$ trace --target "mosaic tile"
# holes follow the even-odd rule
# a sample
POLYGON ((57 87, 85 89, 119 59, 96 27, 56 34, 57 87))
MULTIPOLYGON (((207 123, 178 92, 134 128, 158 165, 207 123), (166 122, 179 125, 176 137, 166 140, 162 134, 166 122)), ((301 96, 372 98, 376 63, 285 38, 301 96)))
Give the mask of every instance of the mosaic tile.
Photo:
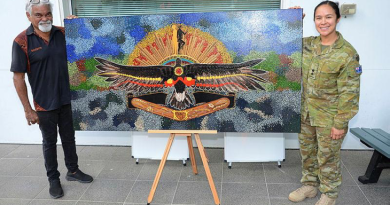
POLYGON ((123 17, 83 18, 65 20, 68 63, 72 96, 72 106, 74 117, 74 127, 78 130, 101 131, 143 131, 151 129, 190 129, 217 130, 223 132, 299 132, 300 128, 302 28, 301 10, 269 10, 262 11, 172 14, 160 15, 144 15, 123 17))

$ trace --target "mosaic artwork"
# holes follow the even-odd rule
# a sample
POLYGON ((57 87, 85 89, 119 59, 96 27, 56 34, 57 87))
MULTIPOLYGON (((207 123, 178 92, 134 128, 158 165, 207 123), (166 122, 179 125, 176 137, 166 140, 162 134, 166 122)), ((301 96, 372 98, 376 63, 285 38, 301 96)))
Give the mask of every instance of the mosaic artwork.
POLYGON ((65 21, 68 63, 72 97, 72 106, 75 130, 110 131, 183 130, 217 130, 221 132, 300 132, 301 61, 302 45, 302 10, 293 10, 281 10, 155 15, 146 15, 122 17, 92 18, 79 18, 65 21))

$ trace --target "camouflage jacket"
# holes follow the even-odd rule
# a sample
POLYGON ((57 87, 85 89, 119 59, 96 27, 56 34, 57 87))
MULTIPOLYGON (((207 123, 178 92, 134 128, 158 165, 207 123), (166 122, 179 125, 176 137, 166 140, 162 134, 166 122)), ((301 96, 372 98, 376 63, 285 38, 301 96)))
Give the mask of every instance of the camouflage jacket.
POLYGON ((303 85, 301 111, 302 115, 302 120, 305 120, 309 113, 311 126, 328 127, 334 127, 338 129, 343 129, 347 127, 349 121, 358 111, 360 84, 361 67, 359 64, 359 56, 353 46, 343 38, 341 34, 337 32, 339 38, 333 45, 325 47, 324 51, 322 49, 320 37, 308 37, 303 39, 303 58, 302 69, 303 85))

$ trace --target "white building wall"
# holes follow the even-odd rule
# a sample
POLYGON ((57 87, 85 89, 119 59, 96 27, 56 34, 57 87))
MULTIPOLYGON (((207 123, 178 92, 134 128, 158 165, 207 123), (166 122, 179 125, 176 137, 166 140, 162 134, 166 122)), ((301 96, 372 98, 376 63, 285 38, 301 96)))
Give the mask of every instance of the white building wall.
MULTIPOLYGON (((356 49, 360 54, 363 71, 361 82, 361 88, 360 111, 350 123, 350 127, 361 127, 380 128, 390 133, 390 102, 390 79, 390 68, 387 55, 387 48, 390 44, 388 38, 389 34, 389 23, 384 19, 387 19, 387 10, 390 6, 390 1, 379 1, 351 0, 345 3, 357 3, 357 14, 341 19, 338 29, 343 35, 356 49)), ((1 26, 3 30, 0 34, 0 62, 4 62, 0 66, 0 143, 16 143, 37 144, 41 143, 41 135, 37 125, 28 126, 24 116, 23 108, 13 86, 12 74, 9 70, 11 61, 11 51, 13 39, 30 24, 26 17, 24 9, 24 0, 2 2, 4 11, 0 13, 2 21, 1 26)), ((131 145, 131 132, 76 132, 76 140, 78 145, 131 145)), ((306 14, 304 21, 304 36, 317 35, 313 21, 313 9, 321 0, 283 0, 283 7, 287 8, 291 6, 300 5, 306 14)), ((356 137, 349 133, 343 144, 343 149, 365 149, 356 137)), ((208 136, 203 140, 204 146, 215 147, 223 147, 223 134, 215 136, 208 136)), ((62 17, 59 4, 60 0, 52 0, 54 7, 54 25, 61 25, 62 17)), ((298 148, 297 134, 284 134, 286 139, 286 148, 298 148)))
MULTIPOLYGON (((363 68, 363 73, 361 77, 361 86, 359 112, 349 123, 350 128, 356 127, 379 128, 390 133, 390 66, 388 62, 388 48, 390 45, 390 41, 388 37, 390 33, 389 23, 385 20, 388 16, 386 9, 390 7, 390 1, 385 1, 377 0, 373 1, 359 0, 351 0, 347 1, 338 1, 341 3, 352 3, 357 4, 357 10, 356 14, 342 18, 337 28, 348 41, 353 45, 360 55, 360 62, 363 68)), ((313 22, 314 14, 314 8, 322 0, 289 0, 286 7, 299 5, 303 8, 305 13, 303 35, 306 36, 313 36, 318 35, 313 22)), ((347 149, 362 149, 366 148, 358 139, 349 132, 344 142, 342 148, 347 149)), ((297 134, 285 134, 286 140, 286 147, 298 147, 297 134)))
MULTIPOLYGON (((24 111, 14 88, 12 79, 13 75, 10 71, 12 45, 13 41, 16 36, 30 25, 25 13, 25 0, 18 0, 16 1, 3 1, 2 4, 3 12, 0 13, 0 18, 2 18, 1 24, 0 41, 0 62, 4 62, 0 66, 0 112, 0 143, 41 143, 41 138, 38 126, 28 126, 24 116, 24 111)), ((58 25, 60 21, 58 9, 58 4, 54 3, 54 24, 58 25)))

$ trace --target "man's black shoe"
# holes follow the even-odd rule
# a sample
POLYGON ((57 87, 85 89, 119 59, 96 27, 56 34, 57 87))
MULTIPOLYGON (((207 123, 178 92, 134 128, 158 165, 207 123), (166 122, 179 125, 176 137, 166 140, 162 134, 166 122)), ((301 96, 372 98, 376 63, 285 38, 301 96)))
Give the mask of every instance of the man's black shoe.
POLYGON ((65 195, 64 194, 64 193, 59 180, 54 180, 49 182, 50 184, 49 192, 51 197, 55 199, 59 198, 65 195))
POLYGON ((67 180, 70 181, 77 181, 83 183, 89 183, 93 181, 93 178, 91 176, 84 173, 80 170, 77 170, 74 174, 68 171, 66 177, 67 180))

